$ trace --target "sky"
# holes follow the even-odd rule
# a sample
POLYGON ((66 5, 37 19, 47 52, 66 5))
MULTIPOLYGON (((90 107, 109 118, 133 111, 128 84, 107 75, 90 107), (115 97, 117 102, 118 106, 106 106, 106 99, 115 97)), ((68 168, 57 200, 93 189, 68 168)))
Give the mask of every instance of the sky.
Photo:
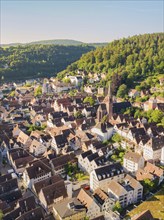
POLYGON ((115 39, 146 33, 163 32, 164 30, 164 4, 163 0, 136 0, 138 1, 132 0, 127 1, 119 0, 112 1, 110 0, 106 1, 82 0, 77 0, 71 1, 67 0, 63 1, 51 0, 16 0, 0 0, 1 7, 0 20, 0 44, 13 43, 24 43, 41 40, 62 39, 73 39, 88 43, 93 42, 109 42, 115 39))

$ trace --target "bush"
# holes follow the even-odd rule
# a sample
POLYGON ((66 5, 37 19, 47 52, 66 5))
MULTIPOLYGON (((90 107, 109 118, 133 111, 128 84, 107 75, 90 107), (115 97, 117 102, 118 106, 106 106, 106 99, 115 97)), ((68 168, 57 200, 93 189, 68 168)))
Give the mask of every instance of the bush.
POLYGON ((122 139, 122 137, 117 133, 115 133, 112 137, 112 141, 118 143, 120 143, 122 139))
POLYGON ((85 103, 89 103, 92 107, 95 103, 95 100, 91 97, 89 96, 85 98, 83 102, 85 103))
POLYGON ((36 97, 42 95, 42 88, 43 87, 39 86, 35 89, 34 96, 36 97))
POLYGON ((113 206, 113 211, 118 211, 119 213, 123 211, 123 210, 118 200, 115 204, 114 208, 113 206))

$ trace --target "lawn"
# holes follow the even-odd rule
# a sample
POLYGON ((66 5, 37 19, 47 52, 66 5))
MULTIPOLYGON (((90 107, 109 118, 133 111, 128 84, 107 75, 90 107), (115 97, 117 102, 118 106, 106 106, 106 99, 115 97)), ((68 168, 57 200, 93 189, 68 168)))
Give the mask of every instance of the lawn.
POLYGON ((164 219, 164 189, 163 187, 160 191, 146 201, 141 204, 136 208, 132 210, 132 211, 128 213, 128 216, 132 217, 133 216, 142 212, 143 211, 147 210, 147 209, 151 211, 151 213, 155 219, 156 218, 162 220, 164 219))
POLYGON ((74 175, 76 176, 75 177, 78 181, 89 180, 89 176, 83 173, 78 173, 74 175))

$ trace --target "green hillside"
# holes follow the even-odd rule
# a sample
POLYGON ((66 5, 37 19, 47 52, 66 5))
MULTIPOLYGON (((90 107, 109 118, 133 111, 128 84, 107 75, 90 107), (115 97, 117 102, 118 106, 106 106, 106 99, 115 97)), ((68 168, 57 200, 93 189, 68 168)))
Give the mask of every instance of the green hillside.
POLYGON ((56 40, 51 40, 37 41, 29 43, 29 45, 34 44, 44 44, 42 45, 50 44, 63 45, 67 45, 65 46, 70 45, 77 45, 75 46, 83 44, 83 42, 74 40, 66 39, 54 39, 56 40))
POLYGON ((5 44, 1 44, 0 46, 4 47, 15 46, 21 46, 39 44, 45 45, 49 44, 50 46, 50 44, 61 45, 65 46, 76 45, 76 46, 79 45, 84 44, 83 42, 69 39, 55 39, 51 40, 46 40, 36 41, 28 43, 15 43, 5 44))
POLYGON ((88 72, 99 73, 105 73, 106 76, 105 81, 103 78, 100 82, 99 85, 105 86, 108 81, 112 81, 114 92, 116 92, 120 85, 124 85, 121 89, 126 89, 133 88, 138 85, 137 89, 147 89, 152 86, 156 83, 158 77, 162 75, 164 70, 164 33, 155 33, 153 34, 148 34, 140 35, 113 41, 106 46, 102 48, 98 48, 95 50, 83 55, 80 60, 68 66, 66 70, 58 74, 58 77, 61 78, 69 71, 75 74, 77 69, 81 69, 88 72))
POLYGON ((23 80, 28 78, 45 77, 55 76, 56 73, 63 70, 70 64, 78 60, 81 56, 83 54, 95 49, 95 47, 86 45, 72 46, 50 45, 29 45, 25 46, 5 47, 0 47, 0 80, 3 79, 6 81, 19 79, 23 80))
POLYGON ((46 40, 36 41, 28 43, 16 43, 4 44, 0 44, 1 47, 4 47, 19 46, 36 45, 36 44, 49 45, 57 45, 70 46, 87 45, 96 47, 100 47, 105 46, 109 43, 85 43, 80 41, 68 39, 55 39, 53 40, 46 40))

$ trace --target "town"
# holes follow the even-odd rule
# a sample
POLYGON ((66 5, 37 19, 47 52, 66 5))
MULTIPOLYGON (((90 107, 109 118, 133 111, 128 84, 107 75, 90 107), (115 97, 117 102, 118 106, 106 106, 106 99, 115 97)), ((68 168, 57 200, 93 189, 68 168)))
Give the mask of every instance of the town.
MULTIPOLYGON (((0 88, 0 172, 0 212, 4 220, 35 220, 40 219, 51 220, 55 219, 72 220, 110 220, 129 219, 133 220, 146 219, 153 220, 153 207, 149 208, 149 199, 157 194, 163 194, 164 166, 164 126, 152 121, 140 113, 149 111, 164 112, 164 98, 157 96, 153 98, 149 92, 147 100, 141 103, 136 101, 136 97, 145 97, 145 91, 139 91, 131 89, 124 100, 113 95, 113 86, 111 81, 106 88, 94 84, 103 78, 103 74, 92 73, 88 84, 83 83, 87 72, 78 70, 76 75, 67 74, 63 81, 56 78, 34 79, 24 81, 26 82, 3 83, 0 88), (136 212, 135 209, 147 202, 146 208, 136 212)), ((162 201, 159 201, 158 212, 161 220, 164 219, 163 206, 162 201)), ((164 80, 162 77, 159 82, 162 87, 164 84, 164 80)))

